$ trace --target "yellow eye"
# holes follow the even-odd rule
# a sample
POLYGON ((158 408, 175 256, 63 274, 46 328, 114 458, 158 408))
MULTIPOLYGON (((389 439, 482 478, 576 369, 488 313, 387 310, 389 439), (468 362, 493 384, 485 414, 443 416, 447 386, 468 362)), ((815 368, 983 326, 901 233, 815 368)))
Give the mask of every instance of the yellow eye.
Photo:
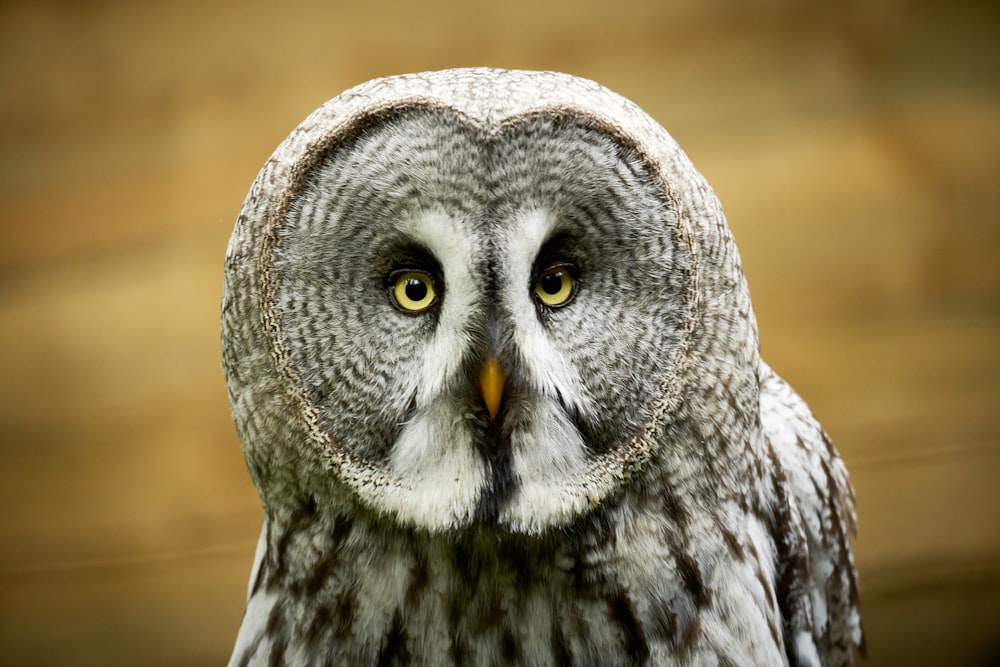
POLYGON ((567 304, 575 293, 575 282, 570 272, 570 266, 566 264, 555 264, 544 269, 535 280, 534 293, 539 301, 546 306, 557 307, 567 304))
POLYGON ((436 294, 432 278, 429 274, 418 271, 401 271, 389 277, 392 281, 391 296, 394 303, 400 310, 412 314, 417 314, 426 310, 436 301, 436 294))

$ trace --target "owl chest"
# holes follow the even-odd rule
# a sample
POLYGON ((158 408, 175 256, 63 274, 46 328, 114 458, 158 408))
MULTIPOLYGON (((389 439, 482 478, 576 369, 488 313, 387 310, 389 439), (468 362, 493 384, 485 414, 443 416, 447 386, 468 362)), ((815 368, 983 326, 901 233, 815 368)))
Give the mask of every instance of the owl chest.
MULTIPOLYGON (((607 541, 588 540, 588 547, 504 541, 491 534, 457 540, 442 537, 419 541, 412 535, 389 535, 357 522, 350 529, 305 531, 289 536, 272 530, 273 542, 259 553, 260 562, 231 664, 347 665, 602 665, 742 663, 783 664, 780 622, 770 591, 772 575, 755 560, 723 561, 721 542, 708 551, 668 547, 668 542, 611 547, 607 541)), ((763 543, 754 553, 768 554, 763 543)))
POLYGON ((449 558, 408 558, 384 553, 363 563, 342 564, 326 574, 322 585, 263 586, 252 595, 232 664, 334 664, 425 665, 641 665, 651 657, 673 651, 667 631, 680 643, 696 626, 689 602, 663 603, 653 611, 648 600, 640 600, 599 568, 589 568, 579 563, 500 563, 482 554, 452 552, 449 558))
POLYGON ((600 663, 610 665, 639 663, 649 654, 642 625, 623 591, 612 589, 598 578, 591 580, 579 572, 549 567, 535 569, 522 565, 523 569, 487 568, 481 576, 467 576, 473 572, 429 572, 426 578, 415 578, 390 615, 383 616, 387 639, 380 643, 379 661, 383 664, 528 665, 600 663))

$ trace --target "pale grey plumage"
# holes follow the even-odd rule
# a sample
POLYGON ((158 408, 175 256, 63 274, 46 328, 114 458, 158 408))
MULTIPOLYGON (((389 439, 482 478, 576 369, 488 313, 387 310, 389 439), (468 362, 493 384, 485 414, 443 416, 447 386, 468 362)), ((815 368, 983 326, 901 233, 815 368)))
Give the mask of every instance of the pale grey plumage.
POLYGON ((363 84, 326 103, 297 128, 264 166, 244 204, 227 255, 223 315, 224 361, 234 416, 266 512, 245 615, 231 664, 852 664, 853 647, 862 643, 850 534, 854 529, 853 497, 843 464, 805 405, 759 358, 756 326, 736 250, 714 193, 668 134, 633 104, 589 81, 553 73, 471 69, 392 77, 363 84), (393 275, 420 270, 439 293, 433 307, 414 316, 393 303, 393 275), (532 289, 550 265, 571 275, 575 291, 562 307, 546 307, 532 289), (476 382, 479 368, 495 356, 506 374, 501 411, 492 419, 476 382))

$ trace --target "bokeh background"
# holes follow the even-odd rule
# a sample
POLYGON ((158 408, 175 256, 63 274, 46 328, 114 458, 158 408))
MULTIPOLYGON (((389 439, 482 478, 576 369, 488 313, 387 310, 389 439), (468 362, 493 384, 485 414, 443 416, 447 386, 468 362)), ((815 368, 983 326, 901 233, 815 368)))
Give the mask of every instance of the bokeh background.
POLYGON ((805 397, 839 446, 857 488, 860 531, 856 544, 871 665, 986 665, 1000 662, 1000 23, 994 3, 889 1, 803 2, 793 0, 432 2, 220 2, 2 2, 0 8, 0 662, 6 665, 219 665, 227 659, 239 622, 261 514, 230 419, 219 359, 218 314, 224 251, 237 211, 259 167, 287 133, 317 105, 355 83, 391 73, 474 65, 553 69, 593 78, 636 101, 669 129, 718 191, 740 247, 758 315, 764 355, 805 397))

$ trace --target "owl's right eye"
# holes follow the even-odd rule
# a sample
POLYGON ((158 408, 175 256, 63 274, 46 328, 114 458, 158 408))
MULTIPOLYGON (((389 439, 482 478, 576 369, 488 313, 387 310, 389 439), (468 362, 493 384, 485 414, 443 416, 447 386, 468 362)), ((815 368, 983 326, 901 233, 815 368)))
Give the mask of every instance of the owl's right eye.
POLYGON ((534 292, 536 300, 541 304, 550 308, 557 308, 565 305, 570 302, 576 291, 576 285, 574 277, 575 267, 569 263, 561 262, 555 262, 545 267, 536 277, 534 283, 534 292))
POLYGON ((425 312, 436 303, 437 297, 434 281, 431 275, 422 271, 408 270, 395 271, 389 275, 389 291, 390 299, 399 310, 407 314, 415 315, 425 312))

